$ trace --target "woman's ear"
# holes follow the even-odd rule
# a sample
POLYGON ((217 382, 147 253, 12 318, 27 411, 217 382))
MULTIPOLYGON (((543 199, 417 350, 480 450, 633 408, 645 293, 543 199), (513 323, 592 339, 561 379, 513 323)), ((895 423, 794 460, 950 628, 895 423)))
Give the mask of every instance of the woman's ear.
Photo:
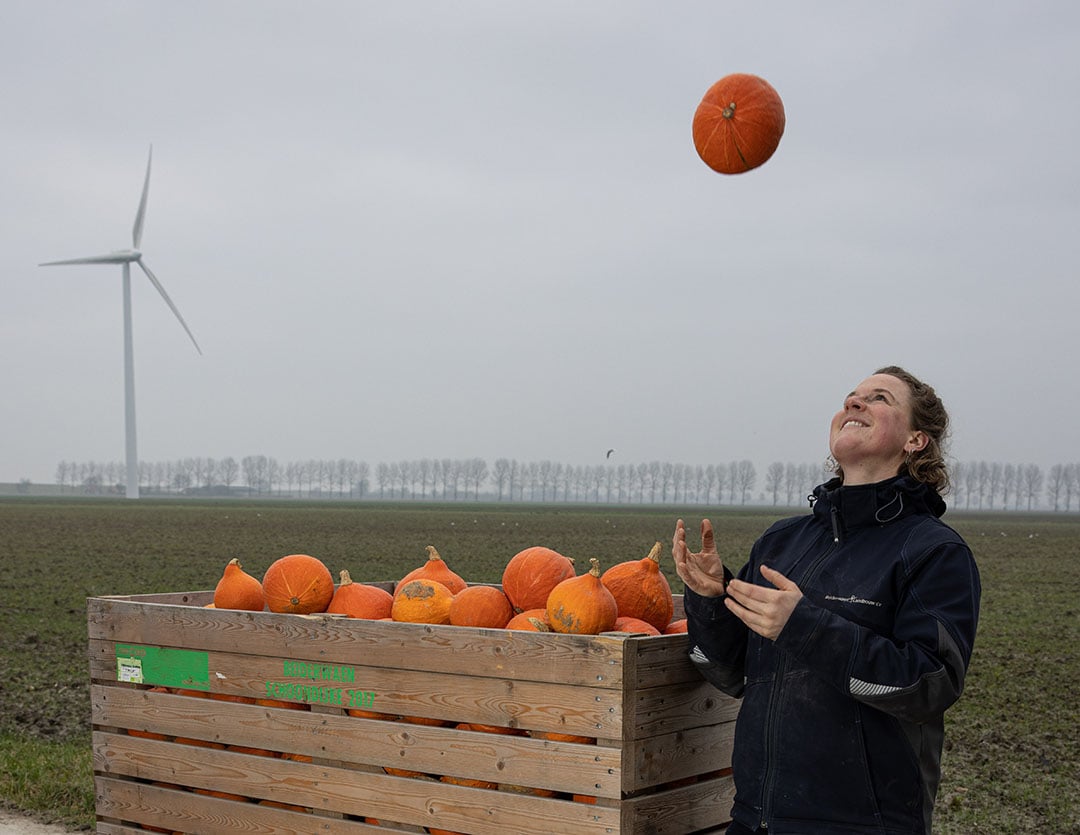
POLYGON ((905 452, 912 453, 925 449, 929 442, 929 438, 923 431, 913 431, 905 447, 905 452))

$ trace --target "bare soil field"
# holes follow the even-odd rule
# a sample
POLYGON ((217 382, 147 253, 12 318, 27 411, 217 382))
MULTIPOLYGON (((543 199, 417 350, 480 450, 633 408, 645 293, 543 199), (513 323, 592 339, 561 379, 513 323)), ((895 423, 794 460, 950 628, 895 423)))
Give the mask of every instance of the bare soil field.
MULTIPOLYGON (((471 582, 498 582, 507 559, 526 546, 544 544, 585 563, 594 556, 604 565, 644 556, 655 541, 668 542, 676 519, 699 520, 702 508, 357 503, 150 501, 0 498, 0 586, 6 594, 0 617, 0 805, 30 813, 72 830, 94 827, 86 637, 86 597, 212 589, 229 559, 236 557, 257 577, 279 556, 300 552, 320 557, 335 574, 343 568, 362 581, 396 579, 426 559, 425 545, 434 545, 453 568, 471 582)), ((969 540, 979 564, 984 588, 980 630, 964 696, 948 715, 943 778, 935 818, 935 834, 1080 832, 1080 744, 1074 694, 1080 690, 1080 518, 1074 514, 950 514, 945 518, 969 540)), ((709 508, 727 562, 737 568, 754 539, 775 519, 794 510, 709 508)), ((668 558, 664 565, 674 591, 682 591, 668 558)))

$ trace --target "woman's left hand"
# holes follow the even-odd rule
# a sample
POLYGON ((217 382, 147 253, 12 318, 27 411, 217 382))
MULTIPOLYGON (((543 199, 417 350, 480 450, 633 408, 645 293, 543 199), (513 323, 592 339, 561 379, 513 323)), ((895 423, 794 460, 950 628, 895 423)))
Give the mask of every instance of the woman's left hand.
POLYGON ((762 565, 760 570, 763 577, 776 588, 769 588, 734 579, 727 583, 725 604, 749 629, 770 640, 776 639, 788 621, 792 612, 803 595, 798 586, 778 571, 762 565))

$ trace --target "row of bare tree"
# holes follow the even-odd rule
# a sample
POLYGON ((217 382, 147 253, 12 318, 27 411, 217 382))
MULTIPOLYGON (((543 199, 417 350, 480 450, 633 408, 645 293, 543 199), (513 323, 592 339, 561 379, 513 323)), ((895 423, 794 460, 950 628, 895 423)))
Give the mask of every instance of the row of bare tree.
MULTIPOLYGON (((822 465, 774 462, 766 469, 759 492, 755 464, 745 459, 720 464, 692 465, 656 461, 634 464, 569 465, 549 460, 526 462, 500 457, 490 468, 484 459, 418 459, 376 464, 373 472, 366 462, 348 459, 292 461, 282 464, 271 456, 257 455, 238 459, 188 458, 172 461, 139 463, 140 488, 143 492, 224 495, 240 493, 265 496, 404 499, 449 501, 489 499, 500 501, 743 505, 751 503, 791 506, 802 505, 813 486, 830 477, 822 465)), ((1041 507, 1065 511, 1080 509, 1080 464, 1057 464, 1046 473, 1038 465, 979 462, 953 462, 951 506, 985 510, 1033 510, 1041 507)), ((121 462, 61 462, 56 469, 56 483, 75 492, 114 492, 125 478, 121 462)))
MULTIPOLYGON (((526 462, 501 457, 490 467, 483 458, 407 460, 376 464, 373 475, 367 463, 348 459, 295 461, 282 464, 273 457, 258 455, 238 459, 187 458, 173 461, 139 462, 140 491, 145 493, 230 494, 400 499, 453 501, 486 498, 502 501, 563 502, 747 504, 753 500, 758 474, 750 460, 695 466, 656 461, 636 464, 570 465, 547 460, 526 462)), ((56 469, 56 483, 75 492, 116 492, 125 477, 121 462, 61 462, 56 469)), ((774 504, 794 504, 822 475, 820 469, 809 465, 772 465, 766 477, 766 491, 774 504)))
POLYGON ((1075 501, 1076 509, 1080 510, 1080 463, 1054 464, 1046 473, 1036 464, 1018 464, 979 461, 954 463, 950 472, 954 494, 954 505, 970 509, 1032 510, 1041 507, 1059 511, 1071 511, 1075 501), (1039 501, 1044 498, 1045 505, 1039 501))
MULTIPOLYGON (((159 494, 176 493, 232 494, 239 491, 254 495, 333 496, 359 498, 365 497, 369 480, 368 463, 345 459, 329 460, 317 459, 280 464, 277 459, 263 454, 241 458, 186 458, 173 461, 139 462, 138 472, 140 491, 159 494)), ((55 476, 57 485, 87 492, 113 492, 125 482, 125 468, 122 462, 76 462, 60 461, 55 476)))

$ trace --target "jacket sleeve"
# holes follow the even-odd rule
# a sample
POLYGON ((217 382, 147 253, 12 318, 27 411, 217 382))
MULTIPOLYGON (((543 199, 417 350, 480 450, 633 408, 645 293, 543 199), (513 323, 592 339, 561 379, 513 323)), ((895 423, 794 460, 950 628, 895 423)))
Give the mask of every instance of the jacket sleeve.
POLYGON ((939 718, 961 693, 976 631, 980 593, 979 577, 970 549, 960 540, 936 545, 917 566, 897 602, 892 636, 885 636, 814 603, 804 596, 775 642, 779 648, 856 699, 905 721, 920 723, 939 718))
MULTIPOLYGON (((726 608, 723 597, 704 597, 687 588, 684 591, 684 609, 687 619, 691 660, 704 678, 723 692, 734 697, 740 697, 744 688, 744 665, 748 634, 748 628, 726 608)), ((735 576, 725 566, 725 583, 735 576)))

